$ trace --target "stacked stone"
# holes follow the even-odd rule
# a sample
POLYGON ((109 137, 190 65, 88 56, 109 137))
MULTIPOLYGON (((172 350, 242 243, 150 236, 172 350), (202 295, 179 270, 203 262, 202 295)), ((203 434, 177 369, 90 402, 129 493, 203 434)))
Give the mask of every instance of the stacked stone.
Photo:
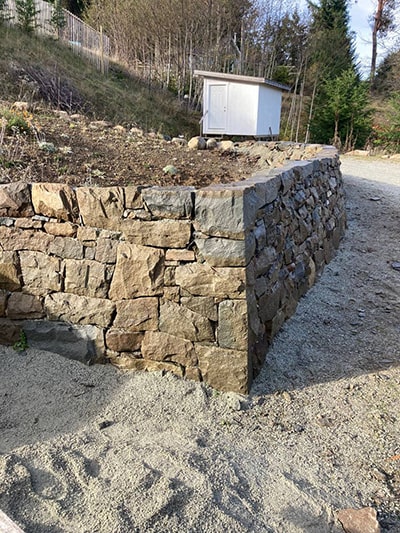
POLYGON ((253 374, 257 374, 264 360, 269 344, 286 319, 293 314, 302 295, 313 285, 325 266, 333 257, 346 228, 345 201, 342 177, 338 159, 333 150, 326 148, 319 159, 311 161, 290 163, 273 177, 270 172, 268 177, 261 172, 251 178, 248 183, 253 183, 258 197, 265 197, 264 205, 260 206, 261 200, 258 204, 253 233, 255 251, 247 269, 247 301, 250 320, 249 327, 249 342, 253 374))
POLYGON ((74 189, 64 184, 34 183, 13 183, 0 186, 0 343, 14 344, 23 330, 30 346, 49 350, 90 363, 109 361, 120 367, 141 370, 169 370, 181 376, 206 382, 215 388, 246 392, 265 355, 268 344, 285 319, 294 312, 298 300, 332 256, 344 228, 344 203, 337 154, 325 149, 325 158, 293 165, 268 174, 258 173, 248 180, 226 185, 215 185, 199 190, 187 187, 82 187, 74 189))

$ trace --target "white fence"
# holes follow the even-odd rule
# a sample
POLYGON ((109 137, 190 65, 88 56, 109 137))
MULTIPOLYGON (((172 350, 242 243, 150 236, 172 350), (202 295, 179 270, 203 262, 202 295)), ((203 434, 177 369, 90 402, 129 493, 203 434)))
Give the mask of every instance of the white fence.
MULTIPOLYGON (((80 19, 65 9, 62 9, 64 23, 61 28, 57 29, 55 25, 51 23, 53 15, 55 9, 53 5, 43 0, 35 0, 35 5, 37 13, 35 19, 35 31, 41 34, 53 36, 67 43, 76 54, 84 56, 100 70, 104 73, 108 72, 110 49, 110 45, 109 38, 101 32, 95 30, 80 19)), ((4 16, 8 23, 14 24, 18 24, 16 5, 15 0, 5 0, 4 16)))

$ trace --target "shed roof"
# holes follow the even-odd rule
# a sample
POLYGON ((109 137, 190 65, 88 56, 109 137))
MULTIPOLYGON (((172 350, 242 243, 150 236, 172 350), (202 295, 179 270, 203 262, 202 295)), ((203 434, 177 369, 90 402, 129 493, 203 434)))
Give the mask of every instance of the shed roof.
POLYGON ((290 91, 290 87, 284 84, 271 80, 259 77, 248 76, 216 72, 199 70, 194 70, 194 76, 215 79, 219 79, 238 82, 260 84, 267 85, 274 88, 284 91, 290 91))

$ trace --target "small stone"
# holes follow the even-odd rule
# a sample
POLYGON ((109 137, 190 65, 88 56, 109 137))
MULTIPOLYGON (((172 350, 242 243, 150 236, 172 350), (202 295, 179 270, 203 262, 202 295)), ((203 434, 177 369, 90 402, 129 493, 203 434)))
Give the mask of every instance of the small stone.
POLYGON ((173 176, 177 175, 179 171, 178 170, 174 165, 168 164, 170 165, 166 165, 163 169, 164 174, 167 174, 173 176))
POLYGON ((399 261, 395 261, 391 263, 391 267, 395 270, 398 271, 400 271, 400 263, 399 261))
POLYGON ((202 150, 206 149, 207 144, 205 139, 201 136, 197 136, 190 139, 188 143, 188 148, 191 150, 202 150))
POLYGON ((377 520, 377 514, 374 508, 364 508, 359 510, 353 509, 345 509, 338 512, 337 517, 346 533, 380 533, 381 529, 377 520))

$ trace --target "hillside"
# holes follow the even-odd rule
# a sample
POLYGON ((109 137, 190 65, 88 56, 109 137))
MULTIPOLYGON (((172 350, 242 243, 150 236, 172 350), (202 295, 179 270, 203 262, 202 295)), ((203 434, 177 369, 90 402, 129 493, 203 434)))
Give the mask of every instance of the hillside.
POLYGON ((14 29, 0 26, 0 184, 18 180, 60 182, 84 185, 171 185, 192 185, 205 186, 212 182, 227 182, 241 179, 250 173, 252 163, 248 157, 219 151, 192 151, 187 149, 184 140, 179 143, 170 142, 174 135, 186 139, 199 133, 198 114, 188 112, 171 93, 146 86, 116 64, 111 65, 109 74, 105 77, 66 48, 53 40, 26 35, 14 29), (26 102, 29 107, 16 109, 15 102, 26 102), (169 165, 174 167, 172 174, 162 170, 169 165))
POLYGON ((148 86, 136 79, 120 66, 116 64, 111 64, 109 74, 104 76, 90 65, 53 39, 27 35, 14 28, 0 25, 0 99, 3 105, 18 100, 25 100, 31 103, 45 102, 71 113, 84 113, 93 119, 110 121, 114 123, 139 127, 146 132, 155 131, 171 135, 181 134, 187 136, 198 132, 198 116, 190 113, 169 93, 148 86))

